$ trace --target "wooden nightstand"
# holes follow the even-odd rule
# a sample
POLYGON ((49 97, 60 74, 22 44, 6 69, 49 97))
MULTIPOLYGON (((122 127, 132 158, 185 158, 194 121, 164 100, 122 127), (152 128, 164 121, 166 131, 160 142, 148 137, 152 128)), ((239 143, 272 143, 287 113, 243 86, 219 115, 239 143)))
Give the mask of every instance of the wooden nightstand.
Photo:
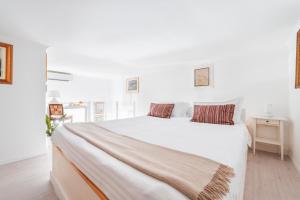
POLYGON ((256 142, 258 142, 268 144, 276 145, 280 146, 281 160, 284 160, 284 122, 287 121, 285 118, 277 117, 271 117, 257 116, 253 116, 254 121, 253 140, 253 154, 255 155, 256 146, 256 142), (278 134, 273 137, 274 138, 270 138, 262 137, 258 136, 258 129, 260 126, 263 127, 270 127, 278 129, 279 133, 275 131, 276 132, 272 134, 278 134))

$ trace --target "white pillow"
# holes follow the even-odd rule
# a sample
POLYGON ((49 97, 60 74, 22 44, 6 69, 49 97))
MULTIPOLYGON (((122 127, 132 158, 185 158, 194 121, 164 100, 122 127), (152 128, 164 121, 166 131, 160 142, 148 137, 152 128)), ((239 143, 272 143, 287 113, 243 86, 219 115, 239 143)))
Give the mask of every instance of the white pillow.
POLYGON ((187 115, 188 110, 190 106, 190 104, 185 102, 177 102, 175 103, 174 104, 174 109, 173 109, 171 117, 186 117, 187 115))
MULTIPOLYGON (((224 101, 214 101, 198 102, 194 102, 194 105, 220 105, 231 104, 235 104, 235 109, 233 119, 234 123, 237 124, 241 122, 241 117, 242 111, 241 106, 242 102, 242 98, 234 98, 236 99, 232 99, 224 101)), ((192 113, 191 111, 191 117, 192 115, 193 111, 192 113)))

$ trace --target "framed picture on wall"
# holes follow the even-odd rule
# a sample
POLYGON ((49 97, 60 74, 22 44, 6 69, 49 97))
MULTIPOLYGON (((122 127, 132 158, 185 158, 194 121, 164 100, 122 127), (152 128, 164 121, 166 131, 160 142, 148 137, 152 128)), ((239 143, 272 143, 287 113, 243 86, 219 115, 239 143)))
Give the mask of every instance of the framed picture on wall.
POLYGON ((296 54, 296 67, 295 76, 296 74, 295 81, 295 88, 298 88, 299 90, 300 86, 300 29, 297 33, 297 39, 296 54))
POLYGON ((209 67, 205 67, 203 68, 199 68, 194 70, 194 85, 195 87, 204 86, 209 86, 210 84, 210 69, 209 67))
POLYGON ((12 70, 13 52, 13 46, 9 44, 3 43, 0 42, 0 84, 12 84, 12 70))
POLYGON ((137 77, 133 77, 135 78, 130 78, 126 80, 126 89, 128 93, 138 93, 139 91, 139 78, 137 77))

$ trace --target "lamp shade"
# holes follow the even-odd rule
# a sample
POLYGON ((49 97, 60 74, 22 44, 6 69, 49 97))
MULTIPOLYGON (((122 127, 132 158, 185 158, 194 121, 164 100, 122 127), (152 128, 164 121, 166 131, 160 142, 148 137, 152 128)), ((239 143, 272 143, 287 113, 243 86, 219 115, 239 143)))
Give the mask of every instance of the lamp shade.
POLYGON ((52 90, 47 92, 48 93, 48 97, 57 98, 61 97, 60 96, 60 95, 59 91, 55 90, 52 90))

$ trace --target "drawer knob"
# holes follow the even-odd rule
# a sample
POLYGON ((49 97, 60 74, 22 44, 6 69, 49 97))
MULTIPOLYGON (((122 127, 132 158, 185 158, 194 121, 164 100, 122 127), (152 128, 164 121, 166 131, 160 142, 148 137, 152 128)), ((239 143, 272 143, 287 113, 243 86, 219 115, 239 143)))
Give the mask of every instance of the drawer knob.
POLYGON ((269 120, 266 120, 267 123, 269 123, 269 120))

